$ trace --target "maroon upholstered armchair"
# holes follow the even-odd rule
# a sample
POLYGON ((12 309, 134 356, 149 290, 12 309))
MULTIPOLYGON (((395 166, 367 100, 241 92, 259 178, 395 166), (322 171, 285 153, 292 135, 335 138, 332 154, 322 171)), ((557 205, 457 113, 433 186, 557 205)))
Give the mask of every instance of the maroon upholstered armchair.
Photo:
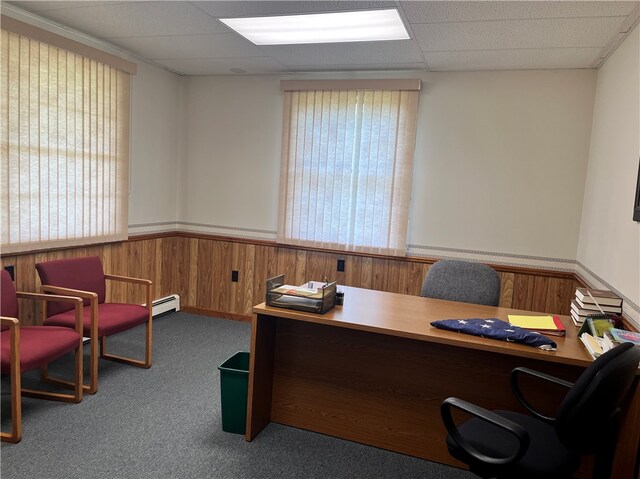
POLYGON ((32 397, 77 403, 83 399, 82 380, 83 369, 82 358, 82 299, 75 297, 44 295, 44 294, 16 292, 14 285, 8 272, 0 270, 0 361, 2 374, 10 374, 11 382, 11 433, 0 432, 1 441, 16 443, 22 439, 21 415, 21 395, 32 397), (75 349, 75 370, 73 394, 66 394, 28 389, 21 389, 21 373, 36 368, 46 368, 47 364, 63 356, 75 349), (73 320, 73 329, 66 327, 38 326, 20 326, 18 319, 18 298, 47 301, 57 301, 70 307, 73 320))
MULTIPOLYGON (((83 385, 85 392, 93 394, 97 391, 98 373, 98 339, 100 343, 100 358, 121 362, 139 367, 150 368, 152 359, 152 284, 150 280, 105 274, 100 259, 96 257, 80 257, 37 263, 36 267, 42 284, 41 291, 45 293, 62 294, 77 296, 83 299, 83 325, 84 335, 90 338, 90 385, 83 385), (145 357, 142 361, 115 355, 107 354, 106 337, 146 323, 146 342, 145 357), (146 307, 134 304, 110 303, 106 302, 106 280, 118 281, 138 284, 146 287, 146 307)), ((43 324, 72 327, 73 323, 73 315, 67 304, 49 301, 43 324)))

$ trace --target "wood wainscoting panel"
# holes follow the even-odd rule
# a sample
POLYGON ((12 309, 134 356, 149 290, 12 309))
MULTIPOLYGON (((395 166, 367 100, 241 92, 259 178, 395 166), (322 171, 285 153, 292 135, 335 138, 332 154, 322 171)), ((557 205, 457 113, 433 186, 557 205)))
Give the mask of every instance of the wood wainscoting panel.
POLYGON ((386 278, 387 282, 385 290, 391 292, 400 292, 400 283, 401 271, 408 266, 405 262, 396 260, 388 260, 387 267, 387 273, 386 278))
POLYGON ((182 259, 187 262, 189 271, 187 289, 187 295, 181 299, 182 304, 195 305, 197 301, 197 296, 199 279, 197 266, 198 262, 198 258, 199 244, 200 240, 196 238, 189 238, 188 247, 188 256, 182 259))
POLYGON ((228 308, 231 289, 232 253, 231 243, 227 241, 213 241, 213 261, 212 268, 213 278, 212 285, 213 289, 210 293, 213 298, 213 310, 229 312, 228 308))
POLYGON ((501 272, 500 275, 501 287, 499 307, 512 308, 514 292, 514 273, 501 272))
POLYGON ((237 314, 251 314, 251 310, 254 304, 258 302, 254 297, 254 280, 255 274, 254 270, 255 260, 255 255, 256 245, 245 245, 246 252, 244 258, 244 262, 243 266, 244 276, 242 291, 243 292, 242 301, 237 310, 237 314))
POLYGON ((410 261, 404 267, 400 277, 400 283, 397 292, 402 294, 419 295, 421 294, 422 286, 430 268, 431 264, 423 261, 410 261), (403 285, 403 275, 406 275, 406 283, 403 285))
MULTIPOLYGON (((256 245, 254 250, 253 279, 253 303, 258 304, 266 300, 266 280, 279 274, 277 269, 276 258, 276 248, 271 246, 256 245)), ((246 314, 252 314, 250 308, 246 314)))
POLYGON ((557 278, 549 278, 547 288, 545 306, 544 312, 555 312, 559 311, 563 314, 570 314, 570 303, 575 294, 575 281, 557 278))
POLYGON ((162 279, 160 287, 155 293, 156 297, 162 297, 172 293, 179 293, 181 287, 182 273, 184 270, 184 262, 182 259, 184 255, 183 242, 181 237, 169 237, 163 239, 161 252, 162 256, 162 279))
POLYGON ((307 251, 285 247, 276 247, 276 268, 277 274, 285 274, 285 281, 287 284, 298 285, 309 280, 306 276, 307 251))
POLYGON ((251 313, 251 309, 253 305, 254 277, 255 245, 242 243, 232 243, 231 250, 231 269, 238 272, 238 282, 230 282, 230 288, 229 301, 227 307, 228 311, 234 314, 247 315, 251 313))
POLYGON ((373 258, 372 265, 372 280, 371 289, 382 291, 389 291, 388 271, 389 267, 389 261, 386 259, 377 258, 373 258))
MULTIPOLYGON (((140 236, 123 242, 3 256, 0 261, 1 266, 14 265, 17 289, 23 291, 35 291, 40 287, 35 267, 37 262, 63 258, 96 255, 101 258, 106 272, 150 279, 154 282, 154 297, 159 298, 171 294, 180 294, 182 306, 195 311, 220 314, 233 319, 250 319, 252 306, 264 302, 266 279, 284 273, 287 284, 301 284, 307 281, 328 279, 342 285, 414 295, 419 295, 424 278, 434 260, 425 258, 380 256, 329 251, 275 244, 270 242, 185 233, 140 236), (337 272, 337 260, 345 260, 345 272, 337 272), (238 283, 230 281, 232 270, 239 271, 238 283)), ((568 315, 577 282, 575 276, 568 273, 493 265, 501 277, 500 306, 526 310, 568 315)), ((123 302, 144 302, 140 291, 130 285, 108 281, 108 300, 123 302)), ((21 300, 21 323, 33 325, 40 306, 21 300)))
POLYGON ((512 307, 516 309, 528 310, 532 310, 533 300, 533 296, 535 277, 534 275, 526 274, 516 274, 514 276, 514 284, 512 300, 512 307))
MULTIPOLYGON (((40 285, 37 273, 35 269, 36 257, 32 256, 27 257, 19 256, 15 260, 15 267, 14 271, 15 277, 15 286, 18 291, 36 291, 40 285)), ((19 300, 19 310, 21 317, 19 319, 28 325, 35 325, 41 305, 37 305, 35 301, 19 300)))
POLYGON ((337 260, 334 254, 314 251, 307 252, 305 277, 301 282, 310 280, 325 281, 325 279, 330 282, 335 280, 337 260))
POLYGON ((196 307, 213 310, 213 298, 212 294, 213 282, 213 266, 214 262, 213 247, 213 242, 208 240, 197 239, 197 254, 195 257, 196 262, 188 266, 197 272, 194 284, 189 285, 190 289, 196 288, 196 302, 188 305, 196 307))
POLYGON ((535 311, 546 312, 546 297, 548 289, 549 277, 536 276, 534 279, 533 295, 531 309, 535 311))

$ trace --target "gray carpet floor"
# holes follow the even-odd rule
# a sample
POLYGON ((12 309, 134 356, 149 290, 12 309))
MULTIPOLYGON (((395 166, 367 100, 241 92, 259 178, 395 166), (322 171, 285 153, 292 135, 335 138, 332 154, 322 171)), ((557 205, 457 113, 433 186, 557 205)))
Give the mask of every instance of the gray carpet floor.
MULTIPOLYGON (((327 436, 271 423, 251 444, 241 435, 223 432, 221 428, 219 365, 237 351, 249 351, 251 324, 177 313, 154 319, 154 365, 148 370, 101 360, 98 393, 85 399, 78 405, 23 398, 23 440, 17 445, 2 443, 0 455, 2 477, 7 479, 74 478, 415 478, 468 479, 476 477, 465 471, 327 436)), ((141 327, 109 338, 109 352, 141 356, 144 331, 141 327)), ((9 394, 7 378, 2 378, 2 430, 8 430, 9 394)), ((49 368, 54 373, 71 375, 71 357, 64 357, 49 368)), ((23 387, 36 385, 37 373, 23 373, 23 387)))

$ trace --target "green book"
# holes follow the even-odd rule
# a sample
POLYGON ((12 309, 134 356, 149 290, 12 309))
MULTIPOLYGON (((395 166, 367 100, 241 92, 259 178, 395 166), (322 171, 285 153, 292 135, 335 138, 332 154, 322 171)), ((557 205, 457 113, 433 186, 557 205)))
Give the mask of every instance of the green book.
POLYGON ((602 338, 605 332, 609 332, 610 330, 614 328, 614 324, 612 320, 603 317, 597 318, 587 317, 584 322, 578 333, 578 337, 579 336, 586 332, 594 337, 602 338))

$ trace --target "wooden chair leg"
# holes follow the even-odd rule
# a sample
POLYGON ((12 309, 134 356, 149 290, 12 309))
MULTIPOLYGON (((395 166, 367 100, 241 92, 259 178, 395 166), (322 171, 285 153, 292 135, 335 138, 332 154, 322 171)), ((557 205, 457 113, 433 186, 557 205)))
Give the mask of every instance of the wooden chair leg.
POLYGON ((146 326, 146 333, 145 360, 147 368, 151 367, 152 361, 152 317, 150 312, 150 316, 146 326))
POLYGON ((90 361, 89 384, 88 388, 86 385, 83 386, 84 390, 90 394, 96 394, 98 387, 98 339, 96 333, 95 337, 91 337, 90 342, 90 361))
POLYGON ((100 338, 100 357, 103 358, 106 353, 107 346, 106 339, 107 339, 106 336, 102 336, 104 337, 100 338))
POLYGON ((10 368, 11 419, 11 433, 4 433, 0 432, 0 440, 4 442, 17 443, 22 439, 21 410, 21 376, 19 356, 19 332, 18 328, 12 328, 11 333, 11 341, 12 345, 11 349, 10 368))
POLYGON ((94 394, 97 392, 98 370, 98 352, 97 341, 90 340, 90 345, 89 384, 84 384, 83 371, 83 347, 81 346, 76 350, 75 371, 76 380, 72 382, 48 376, 47 367, 45 366, 41 368, 41 381, 68 388, 74 389, 74 398, 79 398, 77 402, 81 401, 83 393, 90 394, 94 394), (80 383, 82 386, 82 391, 78 391, 80 383))
POLYGON ((22 389, 22 395, 29 397, 75 403, 81 402, 83 398, 83 356, 82 339, 75 351, 74 382, 59 379, 48 376, 48 364, 40 368, 40 378, 42 382, 50 383, 64 387, 74 389, 74 394, 66 394, 30 389, 22 389))
POLYGON ((17 375, 11 374, 11 433, 0 433, 0 438, 3 442, 16 443, 20 442, 22 438, 21 415, 21 401, 20 374, 18 373, 17 375))
POLYGON ((137 360, 122 356, 110 354, 107 353, 107 348, 106 337, 102 337, 100 343, 100 357, 104 359, 144 368, 150 368, 152 364, 152 321, 150 318, 146 324, 145 353, 145 358, 143 361, 137 360))
POLYGON ((75 383, 74 394, 75 402, 80 402, 83 398, 83 384, 84 380, 83 375, 84 371, 83 366, 83 341, 81 338, 79 345, 75 351, 75 383))

